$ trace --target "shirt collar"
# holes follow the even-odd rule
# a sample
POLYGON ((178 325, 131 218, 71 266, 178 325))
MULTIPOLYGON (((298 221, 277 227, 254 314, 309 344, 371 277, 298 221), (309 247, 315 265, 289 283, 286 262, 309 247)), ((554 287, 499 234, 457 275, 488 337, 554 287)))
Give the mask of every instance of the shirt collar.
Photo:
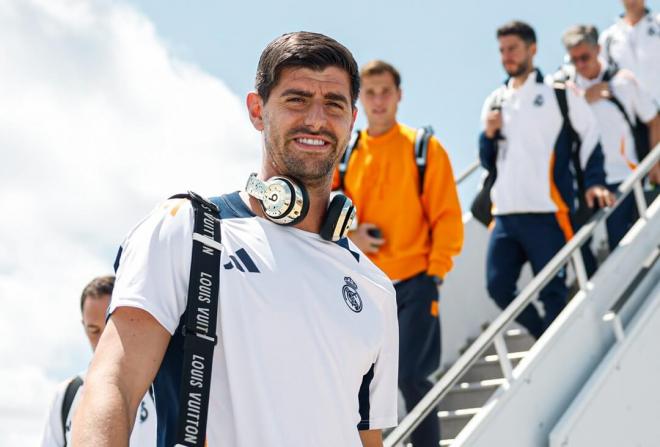
MULTIPOLYGON (((529 74, 529 75, 523 84, 518 90, 522 91, 528 89, 529 85, 540 83, 544 83, 544 78, 539 68, 535 68, 533 72, 529 74)), ((513 80, 511 76, 505 80, 505 85, 507 89, 512 89, 511 85, 513 80)))

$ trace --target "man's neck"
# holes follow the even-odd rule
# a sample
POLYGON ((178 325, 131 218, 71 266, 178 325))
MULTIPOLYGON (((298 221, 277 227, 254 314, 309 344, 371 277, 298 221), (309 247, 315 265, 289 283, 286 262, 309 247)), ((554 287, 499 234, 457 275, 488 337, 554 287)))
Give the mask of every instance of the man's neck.
POLYGON ((396 124, 396 119, 391 121, 383 124, 369 124, 367 130, 367 134, 372 137, 377 137, 383 135, 392 129, 396 124))
POLYGON ((529 69, 525 72, 525 73, 518 76, 514 76, 512 79, 512 88, 517 89, 521 87, 526 82, 528 78, 535 70, 533 66, 529 69))
POLYGON ((640 9, 630 9, 626 10, 624 17, 625 22, 632 26, 636 25, 646 14, 646 8, 642 8, 640 9))

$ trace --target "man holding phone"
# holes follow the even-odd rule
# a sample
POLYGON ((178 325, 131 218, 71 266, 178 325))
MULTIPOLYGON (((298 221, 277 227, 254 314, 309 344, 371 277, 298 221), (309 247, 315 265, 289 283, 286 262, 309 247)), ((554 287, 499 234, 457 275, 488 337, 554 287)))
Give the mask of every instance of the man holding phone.
MULTIPOLYGON (((426 377, 439 367, 441 346, 438 313, 439 286, 452 266, 452 257, 460 253, 463 241, 462 216, 451 166, 447 153, 438 140, 431 135, 397 122, 396 113, 402 95, 400 74, 391 64, 378 60, 367 63, 360 71, 362 87, 360 98, 368 123, 367 129, 359 132, 345 154, 334 182, 335 189, 343 189, 356 205, 359 225, 348 237, 395 283, 399 324, 399 386, 409 412, 433 386, 426 377)), ((413 434, 411 438, 414 447, 437 446, 439 442, 439 423, 433 411, 413 434)))

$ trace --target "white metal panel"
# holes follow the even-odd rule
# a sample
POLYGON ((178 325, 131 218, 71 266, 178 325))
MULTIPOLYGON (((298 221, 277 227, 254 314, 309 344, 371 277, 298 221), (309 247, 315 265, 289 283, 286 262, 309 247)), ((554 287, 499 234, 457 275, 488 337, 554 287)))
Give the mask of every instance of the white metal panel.
POLYGON ((603 447, 636 446, 657 446, 660 439, 660 425, 657 418, 660 413, 660 388, 657 383, 660 372, 660 292, 660 284, 658 284, 647 301, 637 314, 626 331, 626 338, 614 346, 570 407, 550 434, 550 447, 578 447, 592 445, 603 447))

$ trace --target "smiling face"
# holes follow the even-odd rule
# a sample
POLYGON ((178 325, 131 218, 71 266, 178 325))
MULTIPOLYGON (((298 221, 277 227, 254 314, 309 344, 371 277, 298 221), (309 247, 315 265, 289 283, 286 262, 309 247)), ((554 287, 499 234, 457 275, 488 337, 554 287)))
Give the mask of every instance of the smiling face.
POLYGON ((367 117, 369 128, 389 129, 395 124, 398 105, 401 99, 401 90, 397 86, 391 73, 386 71, 382 73, 363 76, 361 80, 361 88, 360 99, 367 117))
POLYGON ((294 67, 285 68, 281 71, 277 85, 273 88, 266 102, 256 93, 249 93, 247 103, 251 121, 256 129, 263 132, 265 153, 264 164, 264 174, 268 177, 275 175, 283 175, 295 178, 310 186, 325 185, 331 183, 332 173, 349 140, 357 112, 351 103, 351 88, 348 74, 343 70, 332 65, 322 70, 294 67))
POLYGON ((84 303, 82 313, 82 321, 85 332, 90 342, 93 351, 95 350, 105 326, 106 318, 106 313, 110 300, 110 295, 108 294, 97 296, 88 296, 84 303))

